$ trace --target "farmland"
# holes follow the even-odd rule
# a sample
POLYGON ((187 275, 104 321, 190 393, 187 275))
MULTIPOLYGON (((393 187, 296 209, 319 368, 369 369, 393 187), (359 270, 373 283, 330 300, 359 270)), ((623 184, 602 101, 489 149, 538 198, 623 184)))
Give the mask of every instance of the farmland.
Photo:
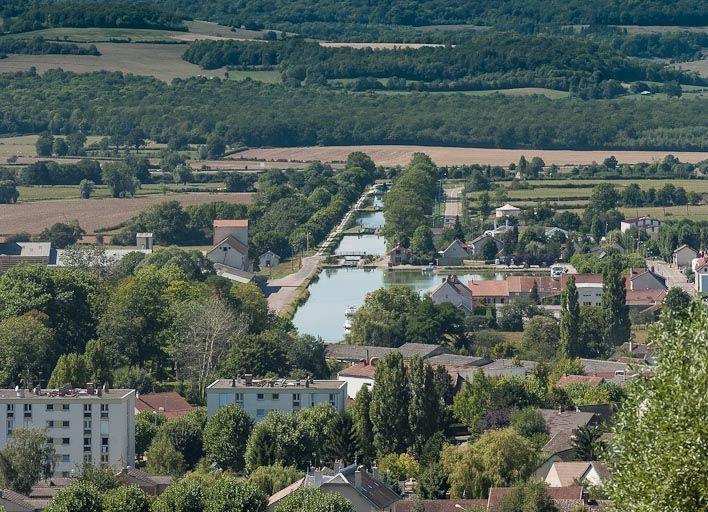
POLYGON ((686 162, 699 162, 708 158, 708 153, 702 152, 632 151, 582 151, 560 150, 506 149, 474 148, 430 146, 378 145, 365 146, 325 146, 253 149, 238 153, 242 158, 274 161, 279 160, 305 162, 309 161, 336 162, 344 161, 349 153, 356 151, 362 151, 370 155, 378 165, 390 166, 405 165, 415 152, 423 152, 429 155, 437 165, 455 165, 474 164, 507 165, 511 162, 516 162, 523 155, 530 159, 534 156, 540 156, 546 164, 567 165, 578 165, 600 162, 613 154, 620 163, 630 163, 649 162, 662 159, 669 153, 686 162))
POLYGON ((57 222, 66 222, 72 219, 77 219, 82 228, 88 233, 92 233, 101 228, 111 228, 129 219, 149 206, 168 200, 176 200, 186 206, 216 201, 223 201, 231 203, 249 204, 252 200, 252 194, 246 193, 205 193, 155 194, 140 197, 115 199, 111 198, 47 200, 14 204, 0 204, 0 219, 2 219, 2 234, 25 232, 35 235, 57 222))

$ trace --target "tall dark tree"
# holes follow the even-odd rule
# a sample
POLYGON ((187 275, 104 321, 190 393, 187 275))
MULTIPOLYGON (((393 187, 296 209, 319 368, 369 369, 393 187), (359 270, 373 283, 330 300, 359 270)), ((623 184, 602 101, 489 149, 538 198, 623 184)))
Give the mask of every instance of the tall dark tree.
POLYGON ((578 291, 575 282, 575 277, 571 275, 568 280, 565 289, 562 294, 561 301, 560 338, 561 351, 565 352, 565 356, 576 357, 580 355, 580 347, 577 346, 579 340, 580 318, 580 312, 578 291))
POLYGON ((338 414, 330 433, 327 441, 326 454, 327 462, 332 462, 341 459, 345 465, 353 463, 357 457, 359 450, 359 441, 351 413, 344 411, 338 414))
POLYGON ((374 445, 379 456, 391 453, 402 453, 408 448, 410 436, 408 413, 410 394, 406 369, 400 352, 394 352, 387 355, 376 364, 375 379, 376 384, 373 388, 371 406, 371 419, 374 435, 374 445))
POLYGON ((359 448, 358 457, 362 462, 369 463, 373 461, 375 457, 374 436, 373 425, 371 421, 371 406, 372 394, 368 386, 363 386, 357 394, 353 404, 350 409, 359 448))
POLYGON ((603 282, 602 305, 605 322, 605 339, 614 345, 620 345, 628 340, 630 335, 630 329, 629 308, 626 303, 626 295, 624 269, 621 255, 615 254, 609 256, 603 270, 603 282))
POLYGON ((410 387, 410 403, 408 409, 408 415, 413 453, 420 457, 425 443, 439 428, 441 400, 437 393, 433 370, 430 364, 425 362, 420 357, 415 357, 411 362, 409 371, 410 387))

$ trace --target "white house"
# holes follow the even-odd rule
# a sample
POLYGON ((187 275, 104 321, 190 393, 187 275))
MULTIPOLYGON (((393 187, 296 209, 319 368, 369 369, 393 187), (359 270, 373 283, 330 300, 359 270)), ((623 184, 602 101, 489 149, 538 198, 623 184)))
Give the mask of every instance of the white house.
POLYGON ((647 216, 643 216, 639 217, 622 220, 620 226, 621 233, 624 233, 630 229, 634 228, 645 231, 650 237, 654 237, 658 235, 659 229, 662 225, 660 221, 647 216))
POLYGON ((495 215, 497 218, 510 217, 518 217, 521 211, 520 209, 511 205, 507 203, 501 207, 495 209, 495 215))
POLYGON ((441 283, 430 293, 431 300, 437 304, 450 303, 457 307, 462 309, 467 313, 472 313, 474 306, 474 301, 471 290, 467 286, 462 283, 456 275, 450 275, 443 278, 441 283))
POLYGON ((207 258, 215 264, 219 264, 228 267, 239 270, 252 271, 252 262, 248 257, 248 246, 244 245, 241 241, 232 236, 229 236, 219 242, 206 253, 207 258))
POLYGON ((207 413, 210 418, 219 407, 229 404, 235 404, 241 406, 247 414, 254 418, 257 422, 263 420, 269 412, 276 410, 284 412, 292 412, 324 403, 328 403, 334 406, 337 411, 342 411, 346 409, 347 389, 347 383, 335 380, 317 380, 307 379, 291 380, 282 378, 276 379, 255 379, 247 374, 244 378, 224 379, 219 379, 208 386, 206 391, 207 405, 207 413))
POLYGON ((469 257, 469 250, 466 244, 456 239, 443 251, 439 252, 438 265, 443 266, 459 266, 463 264, 463 261, 469 257))
POLYGON ((338 373, 338 380, 346 383, 348 397, 354 399, 360 390, 364 387, 372 388, 375 381, 375 365, 368 362, 361 362, 346 368, 338 373))
POLYGON ((280 262, 280 256, 273 252, 269 250, 268 251, 259 256, 259 268, 263 269, 277 266, 280 262))
POLYGON ((696 290, 700 293, 708 293, 708 257, 705 257, 698 260, 694 260, 693 265, 695 276, 695 286, 696 290))
POLYGON ((692 261, 698 256, 698 252, 689 246, 684 244, 679 247, 672 252, 673 256, 672 258, 674 266, 680 269, 685 268, 690 266, 692 261))
POLYGON ((27 389, 21 388, 0 390, 0 417, 4 416, 5 429, 0 429, 0 449, 5 447, 15 429, 33 427, 45 430, 55 450, 55 476, 67 477, 80 472, 84 464, 103 464, 118 469, 133 465, 135 458, 135 390, 98 388, 89 383, 86 389, 27 389))
POLYGON ((545 479, 545 483, 552 487, 569 487, 575 485, 580 482, 584 483, 588 483, 594 486, 602 485, 609 476, 609 472, 605 465, 600 462, 593 461, 587 462, 554 462, 549 471, 545 479))
POLYGON ((589 282, 577 282, 576 286, 578 293, 578 298, 580 306, 594 306, 598 307, 602 305, 602 299, 603 283, 589 282))

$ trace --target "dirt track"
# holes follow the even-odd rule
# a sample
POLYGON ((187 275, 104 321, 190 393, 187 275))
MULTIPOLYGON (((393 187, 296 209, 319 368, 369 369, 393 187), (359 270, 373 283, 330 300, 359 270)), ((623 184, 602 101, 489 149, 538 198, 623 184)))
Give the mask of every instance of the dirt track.
POLYGON ((649 162, 662 159, 669 153, 686 162, 697 162, 708 159, 708 152, 632 151, 588 151, 469 148, 430 146, 373 145, 369 146, 338 146, 254 149, 238 154, 244 158, 274 160, 283 159, 295 161, 308 161, 319 160, 324 162, 344 161, 349 153, 356 151, 363 151, 372 157, 378 165, 406 165, 414 152, 425 152, 439 165, 483 164, 504 165, 518 161, 521 155, 525 155, 527 159, 537 156, 541 157, 546 164, 569 165, 586 164, 600 162, 609 156, 614 155, 620 163, 628 163, 649 162))
POLYGON ((93 233, 98 227, 112 227, 130 218, 151 205, 170 200, 179 200, 184 206, 217 201, 248 204, 252 201, 252 193, 226 193, 222 194, 202 193, 186 193, 184 194, 158 194, 134 198, 118 199, 111 198, 99 199, 84 199, 52 200, 0 205, 0 234, 4 235, 21 232, 36 234, 57 222, 67 222, 72 219, 78 219, 81 227, 88 233, 93 233))

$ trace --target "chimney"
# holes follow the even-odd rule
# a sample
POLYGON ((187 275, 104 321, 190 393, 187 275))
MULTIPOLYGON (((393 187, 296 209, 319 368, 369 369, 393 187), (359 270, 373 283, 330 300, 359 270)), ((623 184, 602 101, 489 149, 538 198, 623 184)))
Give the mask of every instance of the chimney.
POLYGON ((362 489, 362 475, 361 466, 360 466, 356 469, 355 474, 355 488, 359 491, 363 490, 362 489))
POLYGON ((633 349, 633 343, 631 339, 630 339, 628 343, 629 343, 629 350, 631 356, 633 349))
POLYGON ((109 392, 109 387, 108 383, 104 383, 102 389, 104 394, 108 394, 109 392))
POLYGON ((372 475, 375 480, 378 480, 379 478, 379 469, 375 462, 374 461, 374 465, 372 468, 372 475))
POLYGON ((322 472, 320 468, 318 468, 314 470, 314 484, 315 488, 320 488, 323 482, 323 477, 322 472))
POLYGON ((338 460, 334 462, 334 469, 335 473, 339 473, 340 472, 342 468, 342 464, 341 460, 338 460))
POLYGON ((86 385, 87 394, 90 395, 94 395, 95 393, 95 384, 92 382, 88 382, 86 385))
POLYGON ((253 384, 253 374, 248 373, 244 375, 245 385, 246 386, 252 386, 253 384))
POLYGON ((231 380, 231 387, 236 387, 236 380, 237 379, 233 378, 231 380))

